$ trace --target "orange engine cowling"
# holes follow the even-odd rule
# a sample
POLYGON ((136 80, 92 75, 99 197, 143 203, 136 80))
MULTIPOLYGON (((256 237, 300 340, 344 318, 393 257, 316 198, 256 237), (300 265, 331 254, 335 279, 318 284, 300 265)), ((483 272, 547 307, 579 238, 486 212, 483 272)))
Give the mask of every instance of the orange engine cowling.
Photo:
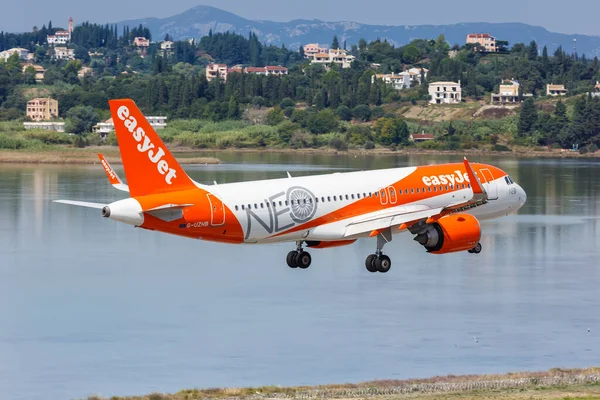
POLYGON ((479 222, 473 215, 464 214, 450 214, 429 225, 413 239, 425 247, 428 252, 436 254, 440 254, 470 250, 476 246, 481 237, 481 230, 479 222))
POLYGON ((339 247, 349 245, 355 242, 357 240, 356 239, 352 240, 330 241, 307 241, 305 242, 308 248, 316 248, 321 249, 326 248, 339 247))

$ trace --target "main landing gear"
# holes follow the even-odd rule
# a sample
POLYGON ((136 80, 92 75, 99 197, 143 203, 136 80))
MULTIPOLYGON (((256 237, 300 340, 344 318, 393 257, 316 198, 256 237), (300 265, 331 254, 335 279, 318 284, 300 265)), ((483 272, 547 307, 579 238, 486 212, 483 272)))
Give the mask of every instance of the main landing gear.
POLYGON ((309 253, 303 250, 302 245, 302 241, 297 241, 297 250, 289 252, 286 258, 286 262, 290 268, 299 268, 304 269, 308 268, 311 264, 312 259, 309 253))
POLYGON ((387 256, 382 253, 382 250, 385 244, 392 240, 391 228, 388 228, 381 232, 377 234, 377 244, 376 253, 369 255, 366 259, 365 264, 366 268, 369 272, 373 273, 377 272, 386 273, 390 270, 391 266, 391 259, 387 256))
POLYGON ((467 251, 470 253, 473 254, 478 254, 482 251, 482 247, 481 243, 477 243, 477 245, 472 249, 467 251))

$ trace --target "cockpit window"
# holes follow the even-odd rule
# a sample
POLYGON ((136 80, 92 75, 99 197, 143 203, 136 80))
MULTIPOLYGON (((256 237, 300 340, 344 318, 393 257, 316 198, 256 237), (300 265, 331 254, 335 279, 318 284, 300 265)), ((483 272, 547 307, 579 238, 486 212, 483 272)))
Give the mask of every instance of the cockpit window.
POLYGON ((506 180, 507 185, 511 185, 515 183, 510 176, 506 175, 505 178, 505 182, 506 180))

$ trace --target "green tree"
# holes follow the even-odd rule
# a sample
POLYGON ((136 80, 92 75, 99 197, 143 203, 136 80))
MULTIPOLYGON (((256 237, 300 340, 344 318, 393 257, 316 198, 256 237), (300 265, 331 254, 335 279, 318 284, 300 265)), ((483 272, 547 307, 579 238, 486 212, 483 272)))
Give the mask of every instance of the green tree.
POLYGON ((279 124, 285 120, 285 118, 283 112, 281 108, 277 106, 278 107, 275 107, 269 111, 266 117, 266 121, 265 122, 269 125, 274 126, 279 124))
POLYGON ((374 126, 375 138, 380 144, 388 146, 393 144, 396 145, 406 143, 408 142, 409 135, 408 126, 404 120, 396 118, 381 118, 376 121, 374 126))
POLYGON ((339 49, 339 41, 337 35, 334 35, 332 43, 331 48, 335 50, 339 49))
POLYGON ((519 118, 518 127, 518 131, 520 136, 525 136, 533 131, 535 125, 538 119, 538 114, 535 102, 532 98, 527 98, 523 103, 521 107, 519 118))
POLYGON ((348 107, 344 105, 340 105, 336 110, 336 113, 340 120, 345 121, 350 121, 352 118, 352 112, 349 107, 348 107))
POLYGON ((417 62, 420 58, 421 54, 419 50, 416 46, 412 45, 407 45, 409 46, 406 46, 402 54, 402 58, 405 62, 409 64, 413 64, 417 62))
POLYGON ((320 111, 313 115, 309 116, 307 126, 310 132, 317 134, 322 134, 331 132, 335 131, 339 127, 339 123, 335 114, 332 110, 328 109, 320 111))
POLYGON ((87 133, 92 131, 92 127, 100 121, 99 115, 94 111, 93 107, 87 106, 77 106, 70 109, 66 114, 67 118, 65 125, 65 130, 70 133, 80 134, 87 133))
POLYGON ((232 119, 238 119, 240 116, 240 108, 239 103, 236 96, 235 95, 231 96, 231 97, 229 101, 228 108, 227 118, 232 119))

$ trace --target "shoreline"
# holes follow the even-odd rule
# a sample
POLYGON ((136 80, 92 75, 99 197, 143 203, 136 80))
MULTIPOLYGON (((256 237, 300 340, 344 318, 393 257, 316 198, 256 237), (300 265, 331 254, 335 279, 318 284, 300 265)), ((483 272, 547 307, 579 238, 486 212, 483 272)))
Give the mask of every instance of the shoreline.
MULTIPOLYGON (((388 156, 417 156, 442 155, 462 157, 467 156, 530 158, 584 158, 589 159, 600 158, 600 152, 584 154, 566 150, 552 150, 538 151, 525 148, 514 149, 510 152, 503 152, 467 149, 463 150, 432 150, 407 148, 394 151, 386 148, 380 148, 368 150, 360 149, 352 149, 341 151, 330 148, 314 148, 300 149, 278 148, 238 148, 216 149, 200 149, 181 147, 174 147, 169 149, 175 156, 180 155, 210 153, 214 154, 225 153, 253 154, 258 153, 311 155, 340 155, 369 156, 375 155, 388 156)), ((0 164, 94 164, 99 163, 97 153, 102 153, 111 164, 121 164, 119 148, 115 146, 96 146, 83 148, 57 147, 38 150, 12 150, 0 149, 0 164)), ((220 164, 218 157, 184 157, 177 157, 179 163, 183 165, 196 164, 220 164)))
MULTIPOLYGON (((568 397, 592 399, 600 399, 600 366, 584 369, 561 369, 555 368, 542 372, 523 372, 488 375, 439 376, 425 379, 382 380, 350 384, 287 387, 271 386, 262 387, 193 389, 182 390, 173 394, 154 393, 146 395, 129 397, 117 397, 122 400, 134 400, 157 399, 165 400, 196 399, 272 399, 276 398, 333 399, 367 398, 379 400, 407 397, 414 399, 446 399, 451 400, 496 399, 562 399, 568 397)), ((100 400, 104 397, 92 396, 87 400, 100 400)))

